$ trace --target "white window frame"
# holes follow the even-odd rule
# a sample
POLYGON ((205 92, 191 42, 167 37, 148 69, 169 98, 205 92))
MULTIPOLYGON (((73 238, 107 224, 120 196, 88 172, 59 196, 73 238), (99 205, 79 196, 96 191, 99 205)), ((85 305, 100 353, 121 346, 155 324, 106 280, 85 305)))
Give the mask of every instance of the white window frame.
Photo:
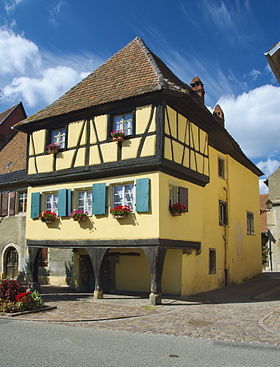
POLYGON ((66 147, 66 127, 64 127, 60 128, 51 130, 51 143, 52 143, 60 145, 60 148, 63 149, 66 147))
POLYGON ((173 185, 169 185, 169 205, 171 205, 179 203, 179 186, 173 185))
POLYGON ((87 214, 91 214, 92 212, 92 190, 88 189, 83 189, 85 190, 78 190, 77 193, 77 200, 76 198, 77 206, 77 210, 83 211, 89 213, 87 214), (83 204, 82 205, 78 205, 80 204, 80 198, 83 202, 83 204))
POLYGON ((254 213, 252 212, 247 211, 247 234, 250 235, 254 235, 254 213))
POLYGON ((27 205, 27 191, 21 191, 17 192, 17 207, 18 211, 17 209, 18 214, 21 214, 26 213, 27 209, 26 211, 27 205), (23 210, 20 210, 20 204, 21 200, 23 202, 23 206, 22 204, 23 210), (23 195, 23 198, 21 198, 21 195, 23 195))
POLYGON ((134 115, 132 111, 127 112, 122 114, 116 114, 112 116, 112 124, 113 130, 121 131, 121 132, 125 134, 125 136, 129 136, 133 135, 134 127, 134 115), (119 122, 115 122, 115 119, 119 117, 120 119, 120 121, 119 122), (126 116, 131 115, 130 119, 126 116))
POLYGON ((129 206, 132 213, 134 211, 135 201, 135 183, 133 182, 128 182, 124 183, 116 184, 112 185, 112 191, 111 189, 112 195, 112 200, 111 198, 112 208, 113 208, 120 205, 125 206, 129 206), (117 192, 117 188, 122 189, 118 192, 122 194, 119 201, 116 200, 117 192), (127 200, 127 195, 125 195, 130 193, 128 192, 132 193, 132 200, 127 200), (130 189, 132 191, 129 191, 129 187, 130 189))
POLYGON ((44 193, 45 199, 45 210, 51 211, 57 214, 58 214, 58 194, 57 192, 55 193, 44 193), (48 205, 49 204, 51 205, 48 205))

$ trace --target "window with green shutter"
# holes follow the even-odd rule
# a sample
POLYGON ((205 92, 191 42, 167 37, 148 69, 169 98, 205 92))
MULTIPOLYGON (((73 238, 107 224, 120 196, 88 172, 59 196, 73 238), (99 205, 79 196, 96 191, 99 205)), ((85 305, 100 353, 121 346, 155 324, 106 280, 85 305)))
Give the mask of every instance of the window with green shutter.
POLYGON ((141 179, 137 179, 136 182, 136 211, 141 213, 150 212, 150 179, 148 178, 145 178, 141 179))
POLYGON ((106 214, 106 184, 104 183, 99 183, 97 184, 93 184, 92 189, 92 214, 97 215, 102 215, 106 214))
POLYGON ((34 219, 38 218, 41 213, 41 194, 38 192, 36 192, 31 194, 31 218, 34 219))

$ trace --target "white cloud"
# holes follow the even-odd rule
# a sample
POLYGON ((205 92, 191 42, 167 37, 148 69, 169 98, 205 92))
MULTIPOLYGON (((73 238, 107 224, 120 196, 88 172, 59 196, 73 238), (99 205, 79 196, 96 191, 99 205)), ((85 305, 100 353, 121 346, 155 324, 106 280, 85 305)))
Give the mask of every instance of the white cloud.
POLYGON ((69 67, 61 66, 44 70, 42 76, 37 78, 22 77, 14 79, 11 84, 2 89, 6 98, 17 99, 22 97, 27 102, 29 106, 34 107, 40 100, 44 100, 45 102, 50 103, 60 96, 74 85, 81 79, 81 75, 75 70, 69 67))
POLYGON ((59 0, 49 11, 50 18, 49 16, 50 21, 53 25, 57 25, 58 24, 57 19, 61 11, 63 5, 65 5, 65 2, 61 0, 59 0))
POLYGON ((41 59, 37 45, 31 41, 26 39, 21 35, 15 33, 11 30, 4 28, 0 28, 0 74, 13 73, 18 72, 22 73, 26 71, 29 67, 35 68, 40 65, 41 59))
POLYGON ((246 74, 243 76, 247 77, 247 76, 253 80, 254 81, 262 74, 259 70, 255 69, 252 69, 246 76, 246 74))
POLYGON ((259 161, 257 164, 258 168, 264 173, 266 177, 269 177, 275 170, 279 168, 280 164, 280 161, 276 160, 274 160, 269 157, 266 161, 259 161))
POLYGON ((10 1, 5 1, 4 4, 5 9, 7 13, 8 13, 16 8, 23 0, 8 0, 10 1))
POLYGON ((230 133, 237 141, 246 154, 251 158, 259 158, 276 154, 280 151, 280 131, 279 127, 280 119, 280 87, 275 87, 271 85, 265 85, 242 94, 236 97, 232 96, 223 96, 218 101, 224 112, 225 116, 225 121, 226 127, 230 133))
POLYGON ((266 179, 260 179, 259 182, 259 188, 260 194, 267 194, 268 192, 268 186, 264 183, 266 179))
POLYGON ((102 63, 102 58, 92 54, 74 55, 76 54, 53 54, 45 51, 41 52, 36 44, 22 35, 16 33, 10 29, 0 27, 0 89, 2 93, 2 102, 7 103, 16 102, 23 99, 24 104, 32 108, 42 108, 45 104, 49 104, 64 93, 102 63))

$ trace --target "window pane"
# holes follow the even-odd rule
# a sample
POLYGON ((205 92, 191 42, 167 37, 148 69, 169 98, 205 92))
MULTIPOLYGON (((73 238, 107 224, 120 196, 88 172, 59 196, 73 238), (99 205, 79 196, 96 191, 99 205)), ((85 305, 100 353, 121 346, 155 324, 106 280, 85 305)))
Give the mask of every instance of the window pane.
POLYGON ((113 130, 116 130, 123 131, 123 128, 122 115, 115 115, 117 116, 113 116, 113 130))
POLYGON ((54 143, 60 145, 61 148, 65 148, 65 144, 66 128, 62 128, 60 129, 56 129, 51 131, 51 143, 54 143))
POLYGON ((127 184, 129 185, 125 185, 124 188, 125 192, 124 193, 124 205, 128 205, 129 206, 131 210, 133 210, 134 198, 133 192, 134 188, 134 185, 132 184, 127 184))
POLYGON ((114 207, 120 205, 124 205, 123 202, 123 186, 113 186, 113 203, 114 207))

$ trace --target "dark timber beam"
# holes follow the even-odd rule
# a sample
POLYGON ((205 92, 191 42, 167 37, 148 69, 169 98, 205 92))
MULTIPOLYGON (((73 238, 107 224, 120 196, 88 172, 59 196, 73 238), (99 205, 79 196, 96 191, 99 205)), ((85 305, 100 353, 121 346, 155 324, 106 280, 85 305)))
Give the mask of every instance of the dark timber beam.
POLYGON ((166 253, 167 249, 166 248, 162 248, 158 247, 144 247, 144 251, 147 257, 149 263, 151 278, 151 292, 149 297, 151 305, 157 305, 161 304, 161 284, 163 268, 166 253))
POLYGON ((108 249, 109 248, 86 248, 87 251, 90 257, 92 265, 94 271, 95 281, 94 298, 97 299, 103 298, 103 290, 102 285, 101 272, 100 272, 103 259, 108 249))

